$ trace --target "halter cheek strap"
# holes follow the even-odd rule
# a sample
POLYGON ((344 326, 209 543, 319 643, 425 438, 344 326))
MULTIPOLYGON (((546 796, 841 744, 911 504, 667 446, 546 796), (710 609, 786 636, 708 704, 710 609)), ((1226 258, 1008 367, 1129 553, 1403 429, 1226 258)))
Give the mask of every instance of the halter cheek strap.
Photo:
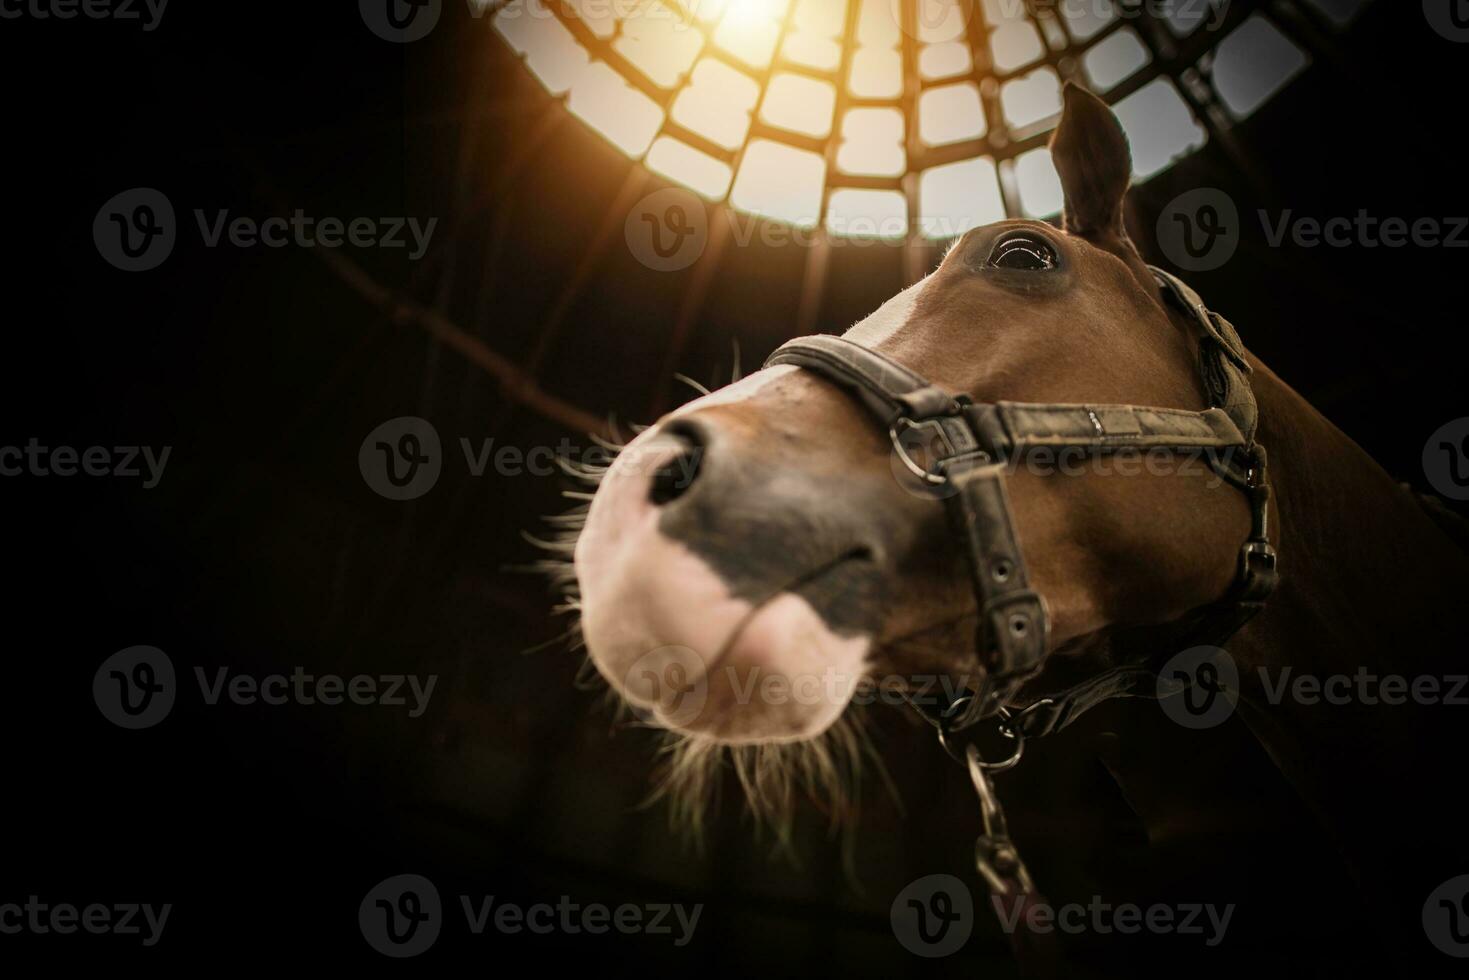
POLYGON ((1145 666, 1119 667, 1070 690, 1024 707, 1013 720, 1008 709, 1022 686, 1040 671, 1049 645, 1049 617, 1044 600, 1030 586, 1005 487, 1006 468, 1041 451, 1074 450, 1093 455, 1154 449, 1200 452, 1219 475, 1246 494, 1252 509, 1251 533, 1240 552, 1235 582, 1227 594, 1201 612, 1190 634, 1190 644, 1224 642, 1259 610, 1277 583, 1276 558, 1267 530, 1269 493, 1264 449, 1254 441, 1259 412, 1248 379, 1250 368, 1237 334, 1228 321, 1207 309, 1196 293, 1174 276, 1154 268, 1163 293, 1189 317, 1198 334, 1200 376, 1211 407, 1201 412, 1129 405, 982 403, 950 394, 893 360, 841 337, 822 335, 793 339, 772 354, 765 366, 788 364, 812 370, 853 394, 887 431, 898 459, 944 503, 952 529, 966 557, 979 615, 974 649, 986 672, 981 688, 930 718, 947 734, 999 713, 1012 736, 1040 735, 1061 729, 1101 700, 1142 693, 1156 676, 1145 666), (933 448, 924 463, 915 459, 909 448, 916 433, 933 448))

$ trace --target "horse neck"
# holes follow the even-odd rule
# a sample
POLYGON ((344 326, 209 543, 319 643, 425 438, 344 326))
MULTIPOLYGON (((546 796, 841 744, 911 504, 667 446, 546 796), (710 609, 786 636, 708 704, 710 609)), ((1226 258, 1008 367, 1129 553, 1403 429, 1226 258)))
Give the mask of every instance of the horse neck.
MULTIPOLYGON (((1267 447, 1278 515, 1273 536, 1280 556, 1281 583, 1262 613, 1225 646, 1239 669, 1240 715, 1300 794, 1331 830, 1361 876, 1384 894, 1427 894, 1446 862, 1469 861, 1469 844, 1460 832, 1456 782, 1443 776, 1462 767, 1465 710, 1450 699, 1469 694, 1459 681, 1469 670, 1462 642, 1463 597, 1469 590, 1469 559, 1417 501, 1353 442, 1267 369, 1256 364, 1254 382, 1260 409, 1260 442, 1267 447), (1395 704, 1381 698, 1387 678, 1435 679, 1441 699, 1432 705, 1407 697, 1395 704), (1304 677, 1354 679, 1345 701, 1302 696, 1281 686, 1304 677), (1385 812, 1379 801, 1395 800, 1385 812), (1377 701, 1360 695, 1369 688, 1377 701)), ((1417 929, 1414 915, 1401 928, 1417 929)))
POLYGON ((1444 661, 1459 661, 1456 637, 1462 635, 1462 619, 1457 610, 1469 580, 1469 559, 1430 518, 1418 500, 1345 435, 1267 368, 1257 364, 1253 380, 1260 408, 1259 440, 1268 451, 1276 507, 1277 548, 1281 557, 1281 584, 1253 634, 1261 634, 1271 642, 1243 645, 1241 652, 1255 666, 1293 665, 1301 672, 1334 673, 1359 669, 1400 672, 1438 670, 1444 661))

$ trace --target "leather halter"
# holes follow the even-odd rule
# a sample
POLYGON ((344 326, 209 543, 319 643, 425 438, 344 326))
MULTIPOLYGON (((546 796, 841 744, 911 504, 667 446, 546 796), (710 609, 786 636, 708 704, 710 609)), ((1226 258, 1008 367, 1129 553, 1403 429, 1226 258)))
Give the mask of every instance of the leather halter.
POLYGON ((1006 734, 1018 740, 1013 758, 986 768, 1001 768, 1016 761, 1024 737, 1058 731, 1095 705, 1113 697, 1150 694, 1158 679, 1150 665, 1125 664, 1068 690, 1024 706, 1013 704, 1021 687, 1039 673, 1048 649, 1049 618, 1045 602, 1030 586, 1003 479, 1006 468, 1041 450, 1079 450, 1093 455, 1155 449, 1201 453, 1218 475, 1247 495, 1252 515, 1250 535, 1239 552, 1236 579, 1226 594, 1196 614, 1183 647, 1224 642, 1260 610, 1277 583, 1276 554, 1267 537, 1268 493, 1265 450, 1255 440, 1259 410, 1247 377, 1251 370, 1237 333, 1226 319, 1208 310, 1198 295, 1174 275, 1150 266, 1167 298, 1184 312, 1199 336, 1199 371, 1210 407, 1201 412, 1129 405, 981 403, 949 393, 887 357, 845 339, 825 334, 798 338, 775 350, 764 366, 788 364, 815 371, 857 397, 889 435, 897 458, 941 498, 967 557, 979 615, 975 650, 986 673, 980 689, 937 712, 915 703, 946 735, 999 713, 1006 734), (914 460, 903 440, 913 430, 927 433, 936 447, 925 466, 914 460))

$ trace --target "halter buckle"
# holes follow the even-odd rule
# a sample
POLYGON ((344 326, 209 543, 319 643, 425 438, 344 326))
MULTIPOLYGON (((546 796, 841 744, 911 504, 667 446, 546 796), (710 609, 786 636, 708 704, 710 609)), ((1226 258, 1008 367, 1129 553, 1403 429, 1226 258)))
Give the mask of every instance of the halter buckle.
POLYGON ((1242 547, 1237 574, 1240 601, 1261 604, 1275 589, 1279 578, 1277 553, 1267 541, 1250 540, 1242 547))

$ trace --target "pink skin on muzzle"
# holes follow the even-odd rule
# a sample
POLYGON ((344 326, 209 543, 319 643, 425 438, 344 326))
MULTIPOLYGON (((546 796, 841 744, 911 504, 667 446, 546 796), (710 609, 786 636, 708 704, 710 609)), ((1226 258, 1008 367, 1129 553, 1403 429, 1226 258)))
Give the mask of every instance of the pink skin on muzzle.
MULTIPOLYGON (((802 596, 784 591, 757 603, 733 595, 718 574, 686 545, 659 532, 660 507, 649 496, 654 473, 686 452, 686 444, 655 427, 645 431, 622 451, 601 482, 575 550, 574 561, 581 594, 583 632, 592 661, 617 692, 668 728, 732 743, 776 742, 812 738, 836 722, 862 676, 870 639, 836 635, 802 596)), ((760 373, 680 410, 679 417, 753 394, 779 370, 760 373)))

